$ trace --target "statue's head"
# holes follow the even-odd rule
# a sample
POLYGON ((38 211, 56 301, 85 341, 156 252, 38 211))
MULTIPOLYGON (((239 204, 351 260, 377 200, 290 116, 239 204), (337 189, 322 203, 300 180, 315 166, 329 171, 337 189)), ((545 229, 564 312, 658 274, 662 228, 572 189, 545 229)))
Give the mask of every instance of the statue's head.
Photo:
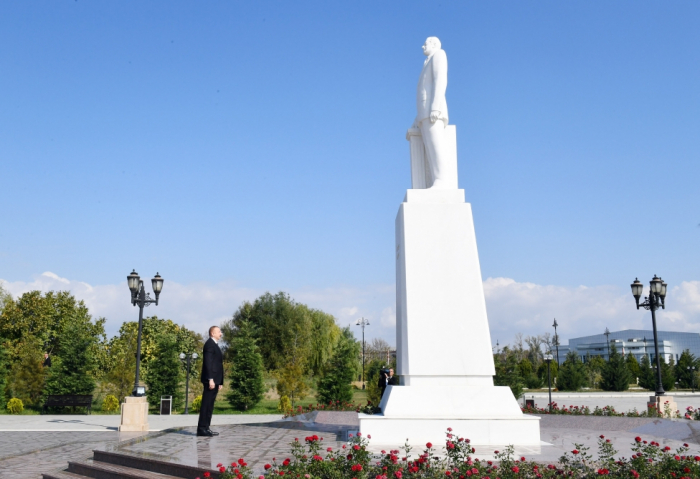
POLYGON ((422 48, 423 48, 424 55, 429 56, 441 49, 441 44, 440 40, 436 37, 428 37, 425 42, 422 48))

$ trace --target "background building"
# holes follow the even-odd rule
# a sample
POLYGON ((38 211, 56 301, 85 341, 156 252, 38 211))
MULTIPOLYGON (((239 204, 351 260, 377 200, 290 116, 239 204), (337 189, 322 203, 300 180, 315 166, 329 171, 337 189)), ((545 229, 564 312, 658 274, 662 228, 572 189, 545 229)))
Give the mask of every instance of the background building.
MULTIPOLYGON (((622 331, 610 332, 607 339, 605 334, 600 334, 570 339, 568 345, 559 345, 559 355, 560 363, 564 361, 569 350, 575 351, 584 362, 587 355, 594 356, 600 356, 608 360, 608 338, 611 344, 614 343, 618 352, 628 354, 633 354, 639 362, 643 355, 647 354, 653 363, 655 356, 653 334, 653 330, 624 330, 622 331)), ((682 352, 687 349, 696 357, 700 357, 700 333, 658 331, 659 354, 667 361, 672 357, 676 363, 682 352)))

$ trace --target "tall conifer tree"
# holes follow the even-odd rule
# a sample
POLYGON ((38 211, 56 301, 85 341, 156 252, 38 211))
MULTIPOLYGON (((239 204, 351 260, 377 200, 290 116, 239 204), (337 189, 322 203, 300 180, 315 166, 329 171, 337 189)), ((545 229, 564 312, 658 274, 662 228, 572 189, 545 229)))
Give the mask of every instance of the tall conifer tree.
POLYGON ((234 337, 229 344, 228 355, 231 361, 229 379, 230 391, 227 395, 227 400, 236 410, 245 411, 257 405, 263 397, 265 389, 264 384, 264 373, 263 360, 255 340, 252 334, 252 328, 249 322, 241 321, 234 337))
POLYGON ((606 391, 623 391, 628 390, 631 379, 631 375, 625 363, 624 357, 618 353, 614 341, 610 346, 610 351, 609 358, 602 370, 601 375, 601 388, 606 391))

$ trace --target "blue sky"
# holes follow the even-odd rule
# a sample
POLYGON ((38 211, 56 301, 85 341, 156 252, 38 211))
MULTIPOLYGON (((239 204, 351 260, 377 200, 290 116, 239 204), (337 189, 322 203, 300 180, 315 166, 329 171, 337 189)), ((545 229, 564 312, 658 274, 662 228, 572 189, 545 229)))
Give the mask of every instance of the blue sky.
POLYGON ((700 331, 700 194, 697 186, 700 175, 700 3, 690 1, 466 2, 93 2, 68 0, 0 3, 0 168, 0 277, 11 292, 68 285, 98 314, 107 316, 111 332, 132 315, 123 279, 134 268, 148 278, 158 270, 167 280, 159 312, 199 329, 232 313, 240 302, 267 290, 283 290, 336 314, 343 325, 363 314, 377 320, 371 333, 393 342, 394 217, 411 179, 405 130, 413 121, 415 86, 423 59, 420 45, 429 34, 439 36, 448 55, 450 121, 457 126, 460 183, 473 207, 482 268, 493 333, 509 340, 515 328, 529 335, 548 330, 554 315, 563 319, 562 335, 593 334, 590 328, 647 326, 648 318, 633 308, 627 286, 636 275, 646 282, 656 272, 678 291, 677 307, 669 296, 669 329, 700 331))

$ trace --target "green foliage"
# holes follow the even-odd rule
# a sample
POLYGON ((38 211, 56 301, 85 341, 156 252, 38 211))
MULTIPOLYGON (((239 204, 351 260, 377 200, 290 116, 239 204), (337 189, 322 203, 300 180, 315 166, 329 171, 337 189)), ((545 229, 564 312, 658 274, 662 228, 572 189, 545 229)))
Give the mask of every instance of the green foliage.
POLYGON ((581 389, 586 383, 586 374, 585 367, 576 352, 570 351, 567 355, 566 359, 559 370, 557 381, 557 389, 563 391, 576 391, 581 389))
POLYGON ((230 391, 226 398, 233 408, 240 411, 244 411, 258 404, 263 397, 265 391, 263 362, 255 340, 252 335, 252 328, 250 323, 243 321, 233 339, 229 344, 229 358, 231 362, 229 374, 230 391))
MULTIPOLYGON (((547 376, 547 363, 543 361, 537 368, 537 375, 541 380, 543 384, 546 388, 548 379, 547 376)), ((558 365, 555 357, 550 363, 550 372, 552 387, 555 387, 556 382, 555 379, 558 374, 558 365)))
POLYGON ((606 391, 623 391, 628 390, 630 382, 632 379, 631 375, 626 365, 624 357, 617 351, 615 343, 610 343, 610 351, 609 358, 602 371, 601 388, 606 391))
POLYGON ((60 395, 64 394, 91 395, 95 387, 95 381, 94 374, 97 367, 96 353, 98 346, 98 339, 88 330, 82 329, 81 325, 70 323, 65 327, 60 349, 53 357, 52 366, 49 370, 45 388, 45 395, 60 395))
POLYGON ((698 362, 694 355, 687 349, 682 352, 675 369, 676 373, 676 378, 681 388, 689 389, 692 387, 697 387, 694 376, 698 369, 698 362), (690 368, 697 368, 694 370, 690 368))
POLYGON ((365 369, 367 398, 370 404, 374 406, 378 406, 381 400, 381 391, 378 386, 379 378, 379 373, 382 368, 386 366, 384 361, 378 359, 374 359, 365 365, 365 369))
POLYGON ((649 356, 645 354, 642 358, 640 365, 639 382, 639 386, 648 390, 653 391, 656 389, 656 376, 654 370, 651 366, 649 356))
POLYGON ((126 329, 123 326, 120 334, 112 338, 107 345, 107 361, 105 379, 107 393, 113 395, 121 402, 125 397, 130 395, 134 385, 136 361, 137 337, 137 331, 130 328, 126 329))
MULTIPOLYGON (((265 369, 272 372, 285 368, 290 346, 293 345, 296 355, 304 355, 299 359, 304 365, 304 373, 310 372, 315 375, 321 375, 327 362, 332 356, 334 347, 341 333, 333 316, 310 308, 294 301, 286 293, 280 292, 274 295, 266 293, 258 298, 252 303, 244 302, 230 320, 221 325, 225 341, 230 342, 237 333, 242 322, 249 322, 252 327, 252 335, 257 340, 265 369)), ((227 361, 229 352, 225 351, 227 361)))
POLYGON ((506 346, 501 353, 494 355, 496 375, 494 377, 494 384, 498 386, 509 386, 515 397, 518 398, 522 395, 524 382, 520 372, 520 367, 515 353, 506 346))
POLYGON ((197 396, 196 396, 192 402, 191 406, 191 410, 196 413, 197 413, 201 410, 202 396, 201 395, 197 396))
POLYGON ((0 409, 5 409, 7 400, 6 393, 9 392, 8 384, 9 368, 8 355, 4 346, 2 339, 0 337, 0 409))
POLYGON ((13 398, 8 401, 7 407, 7 411, 11 414, 18 414, 22 413, 24 409, 24 405, 21 399, 17 398, 13 398))
POLYGON ((44 295, 39 291, 33 291, 24 294, 15 301, 10 301, 5 304, 0 315, 0 336, 7 341, 6 345, 12 365, 20 360, 23 351, 28 345, 34 349, 46 351, 53 355, 59 354, 62 343, 67 337, 65 330, 68 325, 72 324, 86 331, 86 334, 99 340, 104 340, 104 325, 105 319, 101 318, 93 322, 87 308, 82 301, 78 301, 68 292, 49 292, 44 295))
POLYGON ((179 351, 177 339, 173 334, 164 334, 158 338, 155 351, 153 351, 149 367, 145 379, 148 387, 147 394, 147 399, 150 405, 159 407, 161 396, 172 396, 172 406, 173 410, 181 407, 184 397, 181 386, 183 378, 182 366, 179 357, 179 351))
POLYGON ((605 360, 600 356, 591 356, 587 354, 585 363, 585 367, 587 379, 587 384, 591 387, 595 387, 599 386, 602 376, 603 369, 605 368, 606 364, 605 360))
POLYGON ((2 313, 2 309, 3 311, 5 305, 13 300, 11 294, 4 289, 3 284, 0 280, 0 313, 2 313))
POLYGON ((673 390, 675 387, 675 362, 672 356, 669 362, 667 363, 663 354, 660 358, 661 360, 662 382, 663 387, 666 392, 673 390))
POLYGON ((335 346, 333 355, 326 365, 324 377, 319 380, 317 397, 320 402, 327 404, 333 401, 348 402, 352 401, 353 393, 351 384, 357 374, 358 366, 358 359, 361 349, 361 344, 355 340, 353 333, 352 333, 348 327, 344 328, 336 346, 335 346))
POLYGON ((287 414, 292 411, 292 405, 290 400, 288 396, 284 395, 282 397, 281 395, 278 405, 278 411, 282 413, 283 414, 287 414))
POLYGON ((629 353, 625 357, 625 364, 631 376, 631 383, 635 383, 641 372, 639 364, 636 358, 633 354, 629 353))
POLYGON ((19 356, 16 361, 12 366, 9 378, 9 391, 11 396, 22 400, 23 403, 28 406, 39 406, 44 388, 45 378, 45 369, 42 365, 43 361, 43 354, 36 344, 33 342, 27 344, 25 347, 19 350, 19 356))
POLYGON ((525 386, 529 389, 539 389, 546 386, 546 383, 536 374, 532 373, 524 378, 524 382, 525 386))
POLYGON ((526 358, 522 360, 521 360, 519 364, 518 365, 520 372, 520 374, 523 378, 527 378, 529 376, 533 373, 533 367, 531 362, 526 358))
POLYGON ((107 395, 104 400, 102 404, 102 411, 107 412, 117 412, 120 408, 120 403, 118 399, 113 395, 107 395))

